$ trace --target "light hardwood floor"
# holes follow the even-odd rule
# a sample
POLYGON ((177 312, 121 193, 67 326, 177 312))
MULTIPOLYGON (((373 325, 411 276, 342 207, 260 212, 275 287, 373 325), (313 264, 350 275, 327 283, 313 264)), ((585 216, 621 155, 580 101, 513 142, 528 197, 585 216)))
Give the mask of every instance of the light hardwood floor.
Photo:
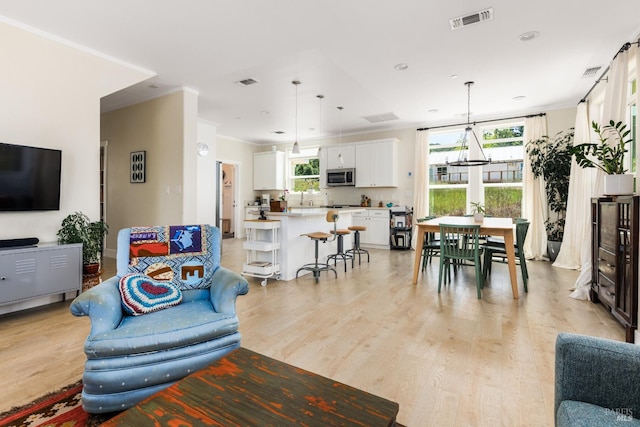
MULTIPOLYGON (((624 330, 601 305, 569 298, 570 289, 578 272, 551 267, 547 262, 529 262, 529 293, 525 294, 520 280, 520 300, 513 300, 506 265, 494 264, 492 280, 484 290, 482 300, 477 300, 472 268, 463 268, 441 294, 437 293, 438 258, 420 277, 417 285, 411 285, 413 252, 372 250, 370 261, 345 272, 338 268, 338 279, 323 273, 318 285, 308 276, 288 282, 269 281, 266 287, 260 286, 259 279, 249 278, 250 292, 236 301, 242 336, 242 346, 400 403, 398 422, 411 426, 553 426, 554 372, 554 347, 557 333, 568 331, 624 341, 624 330)), ((0 412, 80 379, 85 358, 81 348, 89 330, 89 319, 72 317, 68 309, 69 302, 60 302, 46 307, 0 316, 0 372, 2 376, 0 412)), ((241 240, 224 240, 222 264, 238 273, 245 258, 241 240)), ((106 277, 112 276, 114 261, 108 259, 106 277)))

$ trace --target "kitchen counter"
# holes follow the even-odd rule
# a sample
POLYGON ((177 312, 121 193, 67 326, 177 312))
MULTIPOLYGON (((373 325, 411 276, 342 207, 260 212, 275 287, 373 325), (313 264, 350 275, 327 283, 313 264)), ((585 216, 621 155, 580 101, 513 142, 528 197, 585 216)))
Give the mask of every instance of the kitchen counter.
MULTIPOLYGON (((279 236, 280 248, 278 252, 281 279, 286 281, 295 279, 297 270, 305 264, 314 262, 315 254, 315 243, 303 234, 314 232, 330 232, 333 228, 333 223, 326 222, 326 213, 331 210, 336 210, 339 216, 337 223, 337 229, 345 229, 352 224, 352 214, 365 209, 360 207, 353 207, 337 209, 332 209, 317 207, 291 207, 292 212, 264 212, 268 220, 280 220, 279 236)), ((334 240, 329 242, 319 244, 319 262, 325 262, 327 255, 337 252, 337 242, 334 240)), ((344 249, 352 247, 351 235, 344 235, 344 249)), ((321 280, 335 277, 333 272, 322 272, 321 280)), ((301 271, 299 277, 311 273, 308 271, 301 271)), ((338 265, 337 272, 342 267, 338 265)))

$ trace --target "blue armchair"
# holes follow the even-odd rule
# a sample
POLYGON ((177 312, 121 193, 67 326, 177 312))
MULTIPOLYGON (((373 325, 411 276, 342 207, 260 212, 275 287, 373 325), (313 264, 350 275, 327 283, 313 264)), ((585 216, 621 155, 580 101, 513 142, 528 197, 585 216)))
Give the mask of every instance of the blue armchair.
MULTIPOLYGON (((82 405, 85 411, 92 413, 122 411, 195 371, 204 367, 240 346, 240 337, 235 305, 236 297, 248 293, 248 282, 239 275, 220 266, 220 252, 221 236, 219 229, 208 225, 195 226, 167 226, 130 228, 119 231, 117 243, 117 274, 78 296, 69 307, 74 316, 90 316, 91 330, 83 348, 87 358, 83 377, 82 405), (120 289, 122 276, 141 273, 160 286, 147 285, 151 290, 160 289, 163 283, 171 283, 180 290, 182 300, 176 305, 142 314, 131 315, 123 306, 120 289)), ((142 293, 141 303, 146 302, 142 293)))
POLYGON ((613 425, 640 426, 640 361, 640 347, 631 344, 593 337, 561 333, 556 340, 555 383, 555 418, 556 426, 609 426, 613 425))

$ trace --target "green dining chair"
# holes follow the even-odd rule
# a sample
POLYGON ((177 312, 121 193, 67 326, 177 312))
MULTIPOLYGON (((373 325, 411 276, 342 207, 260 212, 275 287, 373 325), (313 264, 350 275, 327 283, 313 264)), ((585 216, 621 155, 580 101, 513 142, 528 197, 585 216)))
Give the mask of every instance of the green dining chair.
MULTIPOLYGON (((516 225, 516 238, 514 244, 514 248, 516 257, 519 262, 521 270, 525 292, 528 292, 528 273, 524 251, 524 244, 530 223, 526 218, 515 218, 514 221, 516 225)), ((495 255, 502 258, 506 258, 506 252, 504 239, 491 238, 482 246, 484 253, 483 277, 486 279, 491 270, 491 265, 495 255)))
POLYGON ((443 277, 445 282, 451 280, 451 267, 461 263, 463 261, 472 261, 475 267, 477 294, 478 299, 481 299, 481 291, 484 285, 484 277, 482 273, 479 238, 480 224, 472 225, 440 224, 440 265, 438 283, 438 292, 440 294, 443 277))
MULTIPOLYGON (((422 248, 422 262, 421 267, 423 272, 426 268, 427 263, 430 263, 433 257, 438 255, 440 251, 440 240, 436 237, 436 233, 432 232, 426 232, 422 248)), ((426 216, 426 217, 418 219, 417 220, 418 223, 430 220, 436 218, 436 216, 426 216)))

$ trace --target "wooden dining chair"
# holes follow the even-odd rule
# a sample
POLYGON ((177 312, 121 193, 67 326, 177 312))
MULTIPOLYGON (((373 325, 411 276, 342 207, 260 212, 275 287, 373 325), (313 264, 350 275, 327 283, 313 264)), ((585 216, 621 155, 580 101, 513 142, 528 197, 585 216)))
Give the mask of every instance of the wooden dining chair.
POLYGON ((478 299, 481 299, 481 290, 484 285, 484 277, 482 273, 479 238, 480 224, 472 225, 440 224, 440 265, 438 283, 438 293, 440 293, 443 276, 445 281, 451 280, 451 267, 464 261, 472 261, 475 267, 477 294, 478 299))
MULTIPOLYGON (((514 221, 516 225, 516 238, 514 245, 515 255, 519 262, 521 270, 525 292, 528 292, 528 273, 524 251, 524 244, 530 223, 526 218, 515 218, 514 221)), ((498 256, 502 258, 506 258, 506 252, 504 240, 490 237, 486 243, 482 245, 484 255, 483 276, 485 280, 491 271, 491 267, 494 257, 498 256)))

